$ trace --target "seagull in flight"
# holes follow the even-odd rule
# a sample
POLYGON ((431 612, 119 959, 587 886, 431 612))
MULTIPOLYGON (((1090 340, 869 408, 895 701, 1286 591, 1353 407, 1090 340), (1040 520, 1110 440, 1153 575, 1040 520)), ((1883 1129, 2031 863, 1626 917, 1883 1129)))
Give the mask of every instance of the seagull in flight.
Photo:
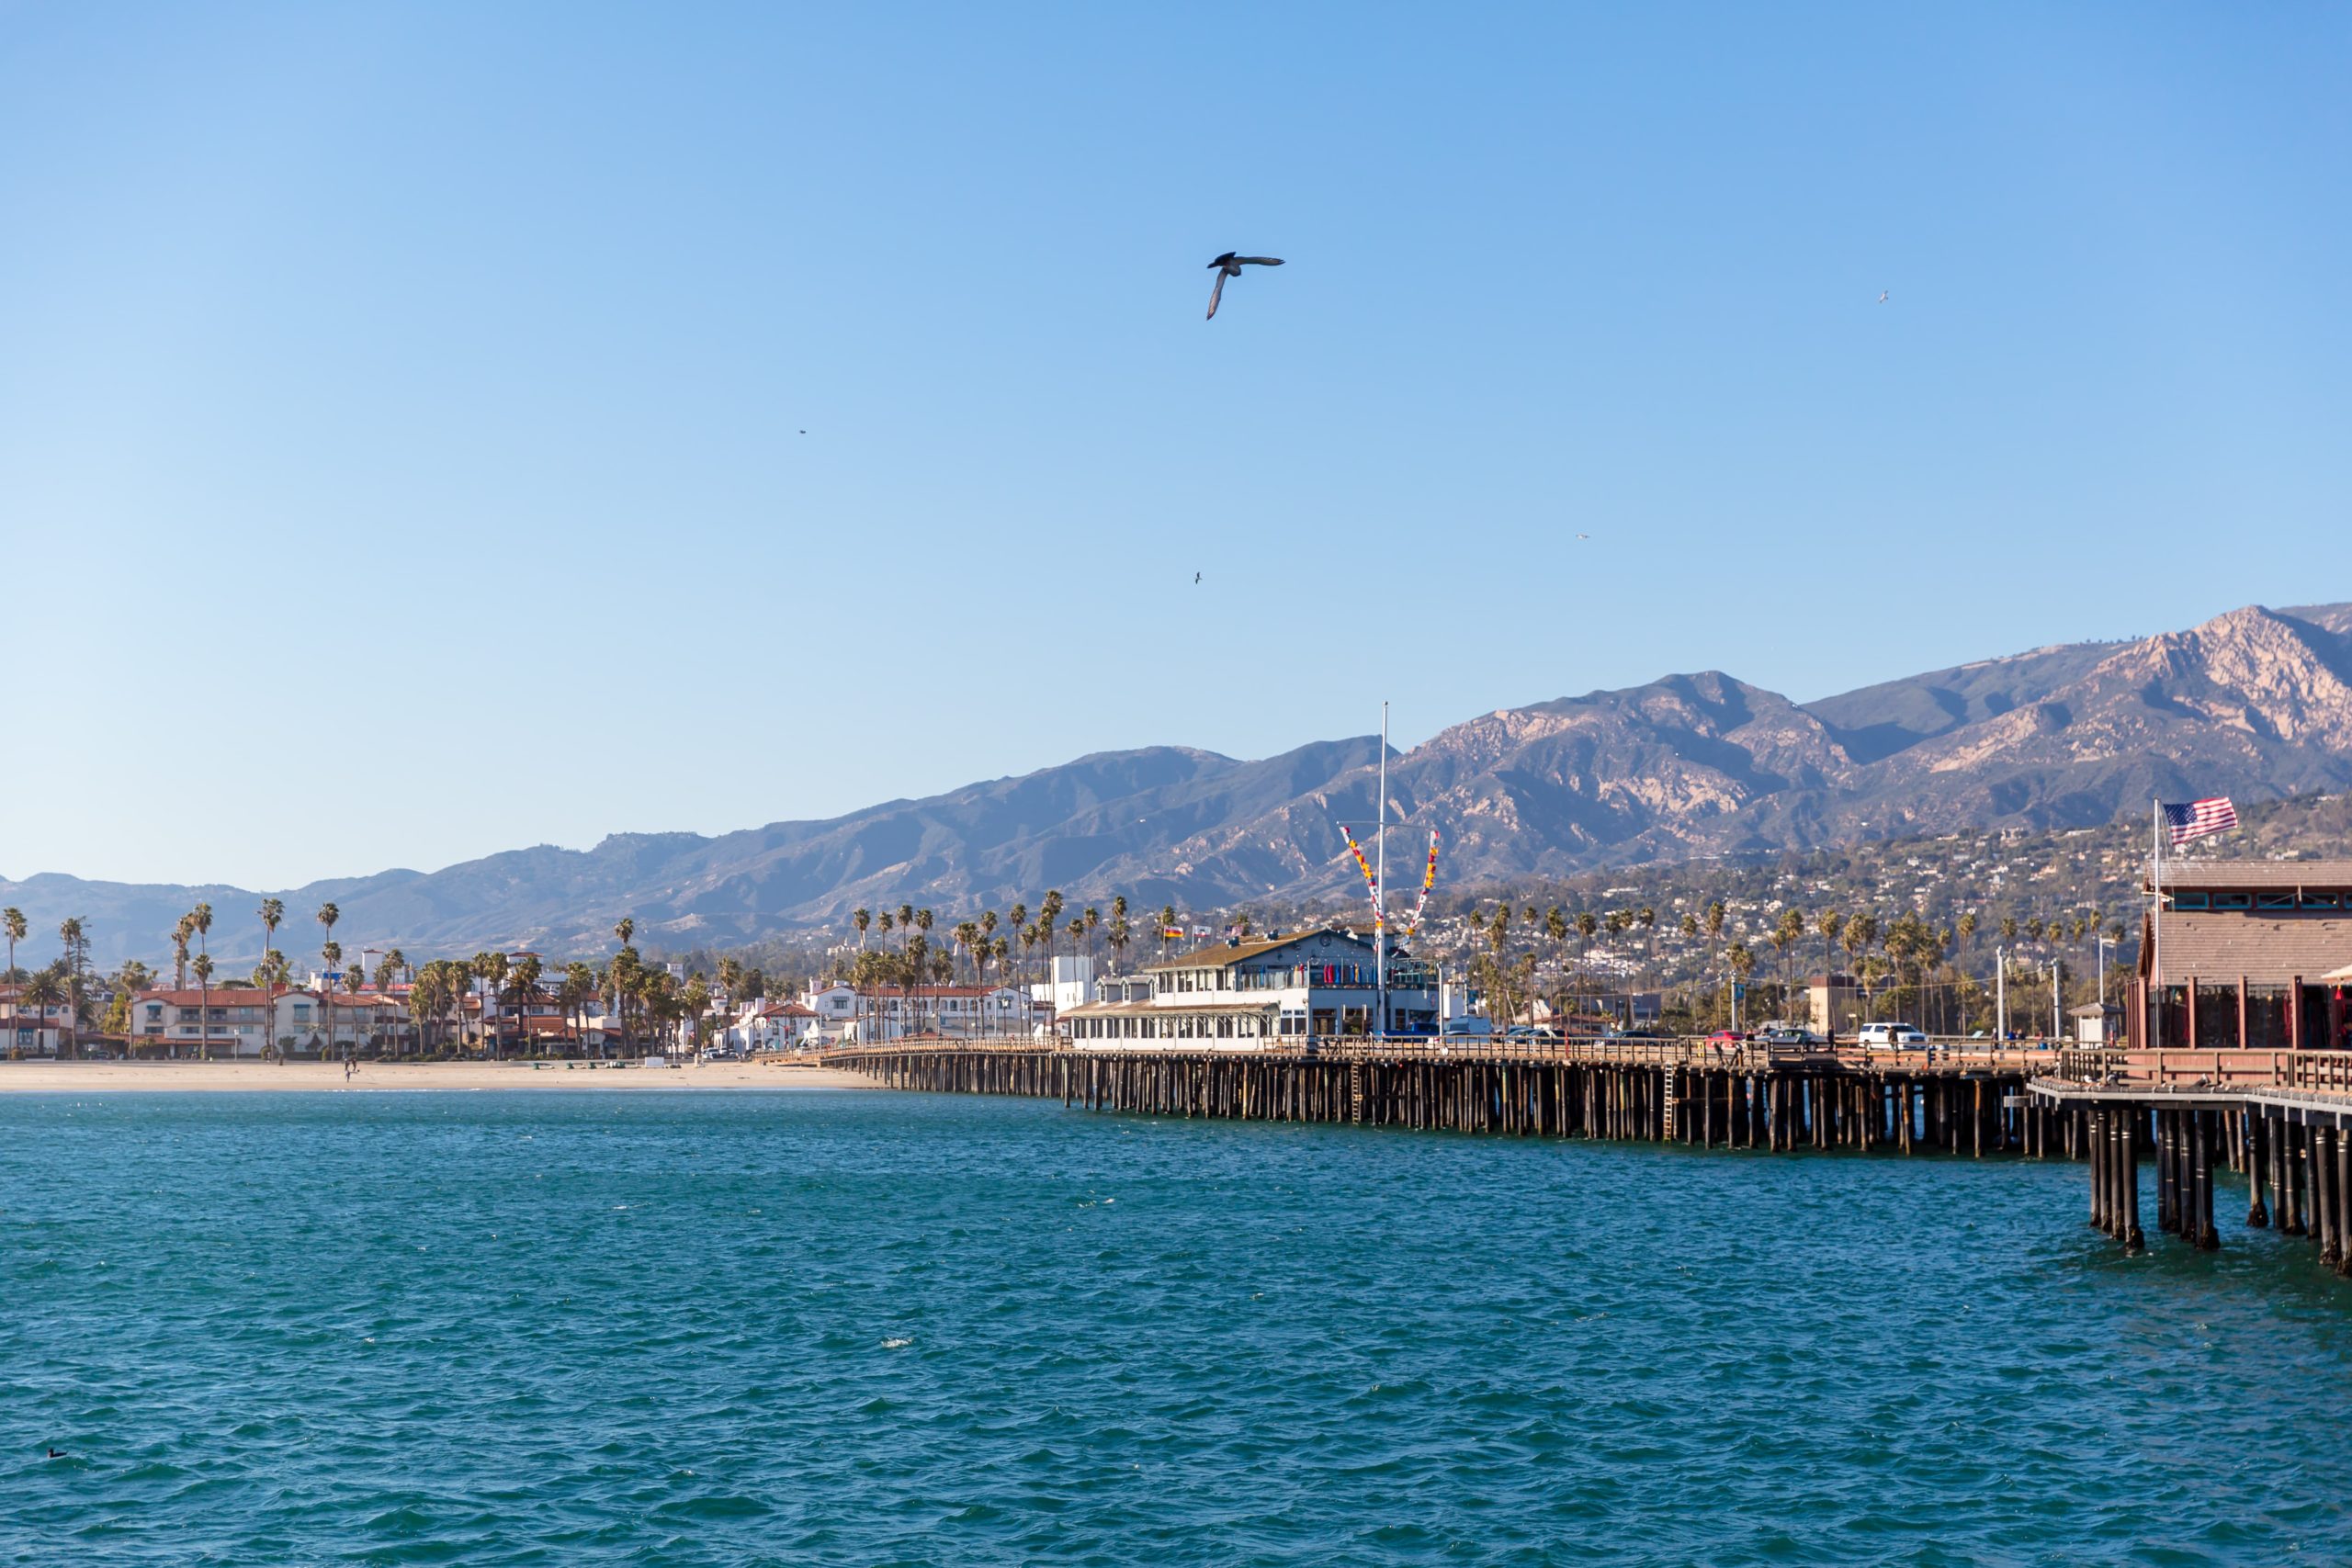
POLYGON ((1589 540, 1590 536, 1589 534, 1579 532, 1576 536, 1577 539, 1581 540, 1589 540))
POLYGON ((1194 581, 1195 585, 1201 584, 1202 580, 1202 573, 1196 571, 1194 581))
POLYGON ((1883 304, 1889 301, 1889 291, 1883 290, 1876 302, 1883 304))
POLYGON ((1218 307, 1224 284, 1227 278, 1239 276, 1244 265, 1279 266, 1284 264, 1281 258, 1259 256, 1239 256, 1230 251, 1215 258, 1208 265, 1218 273, 1213 290, 1206 319, 1213 319, 1218 307))

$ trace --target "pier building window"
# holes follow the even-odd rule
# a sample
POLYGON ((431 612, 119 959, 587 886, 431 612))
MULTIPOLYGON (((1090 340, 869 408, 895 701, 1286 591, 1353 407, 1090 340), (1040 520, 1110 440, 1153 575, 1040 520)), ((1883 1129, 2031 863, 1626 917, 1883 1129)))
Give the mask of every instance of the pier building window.
POLYGON ((1220 1017, 1217 1021, 1217 1038, 1233 1038, 1233 1020, 1229 1017, 1220 1017))

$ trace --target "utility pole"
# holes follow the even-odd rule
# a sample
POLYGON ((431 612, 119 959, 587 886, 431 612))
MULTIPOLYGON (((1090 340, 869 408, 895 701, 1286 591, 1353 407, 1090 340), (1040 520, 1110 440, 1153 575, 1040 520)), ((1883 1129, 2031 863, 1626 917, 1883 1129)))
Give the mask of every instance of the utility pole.
POLYGON ((2006 1043, 2007 1028, 2006 979, 2007 976, 2007 948, 1996 944, 1996 1017, 1995 1032, 1996 1044, 2006 1043))
POLYGON ((2063 1036, 2062 1006, 2062 959, 2053 956, 2051 962, 2052 1020, 2052 1041, 2056 1043, 2063 1036))

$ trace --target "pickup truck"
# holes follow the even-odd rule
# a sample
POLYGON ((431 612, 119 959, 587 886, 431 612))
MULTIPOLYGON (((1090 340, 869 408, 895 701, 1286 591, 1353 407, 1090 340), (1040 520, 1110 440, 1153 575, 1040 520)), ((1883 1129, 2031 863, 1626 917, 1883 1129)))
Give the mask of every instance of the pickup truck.
POLYGON ((1863 1025, 1858 1037, 1858 1043, 1864 1049, 1925 1049, 1928 1043, 1928 1036, 1917 1028, 1897 1022, 1874 1022, 1863 1025))

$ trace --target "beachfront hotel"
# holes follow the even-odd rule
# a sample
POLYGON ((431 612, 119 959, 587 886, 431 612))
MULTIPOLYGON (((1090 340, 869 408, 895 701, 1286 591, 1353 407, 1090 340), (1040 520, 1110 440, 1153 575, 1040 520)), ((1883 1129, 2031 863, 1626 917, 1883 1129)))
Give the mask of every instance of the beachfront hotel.
MULTIPOLYGON (((1148 994, 1092 1001, 1066 1011, 1058 1030, 1075 1047, 1106 1048, 1138 1041, 1182 1041, 1216 1048, 1250 1048, 1265 1042, 1371 1034, 1377 998, 1373 942, 1345 930, 1321 930, 1249 940, 1234 938, 1141 967, 1139 974, 1149 981, 1148 994)), ((1433 1034, 1440 1016, 1440 986, 1434 967, 1406 957, 1391 937, 1387 963, 1388 1033, 1433 1034)))

